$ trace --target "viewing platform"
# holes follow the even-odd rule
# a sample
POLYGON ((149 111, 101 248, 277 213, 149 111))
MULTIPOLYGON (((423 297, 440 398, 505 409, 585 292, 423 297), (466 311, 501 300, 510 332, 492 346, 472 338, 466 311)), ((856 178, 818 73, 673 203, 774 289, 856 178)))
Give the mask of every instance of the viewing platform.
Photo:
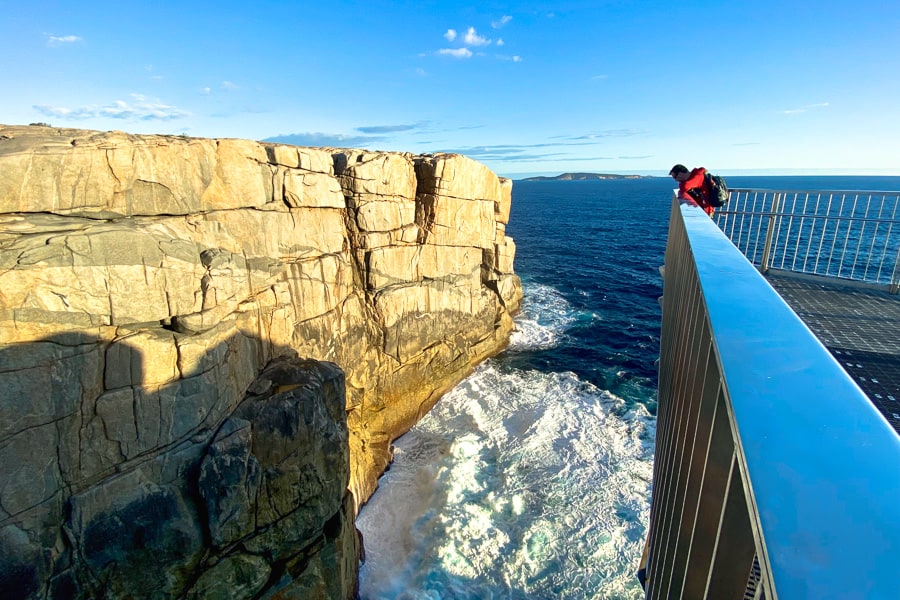
POLYGON ((715 221, 731 240, 764 275, 767 280, 861 388, 896 431, 900 434, 900 260, 900 192, 822 191, 782 191, 734 189, 729 204, 716 212, 715 221))
POLYGON ((841 599, 900 598, 900 579, 893 576, 900 558, 900 445, 898 399, 900 232, 900 198, 896 192, 776 192, 764 190, 732 190, 730 202, 711 219, 696 205, 673 198, 665 258, 657 424, 651 509, 643 572, 647 598, 841 599))

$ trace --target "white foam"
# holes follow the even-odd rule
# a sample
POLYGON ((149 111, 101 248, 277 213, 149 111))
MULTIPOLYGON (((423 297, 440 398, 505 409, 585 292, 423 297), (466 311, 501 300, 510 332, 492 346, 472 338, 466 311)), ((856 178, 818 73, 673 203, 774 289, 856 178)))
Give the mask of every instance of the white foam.
POLYGON ((565 331, 577 319, 570 304, 555 288, 541 284, 523 283, 524 295, 520 314, 516 318, 516 328, 511 335, 509 348, 511 352, 553 348, 558 345, 565 331))
POLYGON ((635 576, 649 515, 652 450, 655 422, 641 406, 627 411, 623 401, 568 373, 499 370, 495 361, 488 361, 448 395, 396 445, 394 464, 382 479, 380 489, 362 510, 357 523, 364 536, 367 560, 361 571, 361 597, 366 600, 409 598, 638 598, 642 595, 635 576))

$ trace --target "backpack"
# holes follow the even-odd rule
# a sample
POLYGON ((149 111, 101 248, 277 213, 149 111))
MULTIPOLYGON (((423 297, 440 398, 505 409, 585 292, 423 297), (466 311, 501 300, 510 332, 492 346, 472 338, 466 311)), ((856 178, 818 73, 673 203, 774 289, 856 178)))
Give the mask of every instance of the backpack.
POLYGON ((709 193, 708 198, 709 205, 713 207, 720 207, 725 205, 729 201, 730 195, 725 180, 721 177, 707 172, 704 176, 706 186, 709 193))

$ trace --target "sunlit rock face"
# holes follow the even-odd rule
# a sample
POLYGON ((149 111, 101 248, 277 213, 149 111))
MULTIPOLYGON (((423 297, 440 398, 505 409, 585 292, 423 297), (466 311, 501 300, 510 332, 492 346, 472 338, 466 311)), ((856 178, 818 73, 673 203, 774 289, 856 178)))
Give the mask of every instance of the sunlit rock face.
POLYGON ((357 507, 371 495, 390 458, 390 445, 480 361, 505 347, 521 297, 520 282, 513 272, 514 243, 506 234, 512 184, 466 157, 281 146, 242 140, 214 140, 35 127, 0 126, 0 597, 217 597, 287 597, 344 598, 355 595, 359 542, 353 522, 357 507))

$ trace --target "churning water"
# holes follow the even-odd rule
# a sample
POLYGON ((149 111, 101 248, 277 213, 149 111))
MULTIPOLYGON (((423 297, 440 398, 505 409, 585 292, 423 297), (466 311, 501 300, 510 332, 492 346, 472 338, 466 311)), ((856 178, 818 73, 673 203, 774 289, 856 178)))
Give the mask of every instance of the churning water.
MULTIPOLYGON (((580 182, 515 182, 509 232, 517 244, 516 271, 524 281, 525 300, 508 351, 482 364, 473 375, 444 397, 422 421, 395 443, 395 461, 358 517, 358 526, 364 536, 367 558, 360 573, 363 600, 432 599, 637 599, 643 597, 636 575, 649 517, 656 402, 656 361, 659 350, 661 276, 673 183, 668 178, 580 182)), ((776 189, 878 189, 886 184, 877 178, 729 178, 730 186, 776 189)))
MULTIPOLYGON (((640 598, 634 573, 640 556, 649 508, 654 421, 641 403, 630 407, 621 399, 570 373, 507 368, 501 358, 488 361, 446 397, 411 431, 395 443, 395 463, 381 481, 381 488, 361 513, 357 523, 363 534, 368 557, 361 573, 363 598, 373 599, 426 598, 640 598)), ((527 303, 508 354, 555 346, 574 317, 565 301, 551 288, 534 286, 527 289, 527 303)))

